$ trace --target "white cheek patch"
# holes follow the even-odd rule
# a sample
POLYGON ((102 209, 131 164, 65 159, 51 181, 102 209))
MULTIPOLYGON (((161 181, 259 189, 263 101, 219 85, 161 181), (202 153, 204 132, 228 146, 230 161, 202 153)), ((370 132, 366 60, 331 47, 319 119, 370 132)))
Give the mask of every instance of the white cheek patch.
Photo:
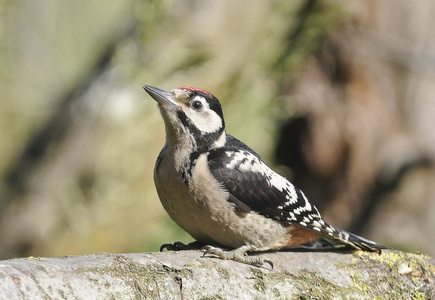
POLYGON ((197 128, 203 133, 210 133, 218 131, 222 126, 222 120, 218 114, 211 110, 207 101, 203 97, 197 96, 192 100, 200 101, 203 105, 202 111, 196 111, 190 107, 186 107, 183 109, 186 115, 197 128))

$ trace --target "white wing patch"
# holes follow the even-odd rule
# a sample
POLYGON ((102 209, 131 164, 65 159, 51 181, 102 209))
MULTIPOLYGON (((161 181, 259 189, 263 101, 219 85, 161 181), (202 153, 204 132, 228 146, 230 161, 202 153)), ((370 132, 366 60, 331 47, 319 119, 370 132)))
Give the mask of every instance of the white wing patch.
POLYGON ((248 152, 244 151, 227 151, 225 152, 228 157, 232 157, 232 160, 225 166, 230 169, 236 168, 242 171, 247 172, 253 172, 265 174, 269 168, 263 163, 254 155, 248 152))
POLYGON ((272 170, 263 162, 254 155, 246 151, 226 151, 225 154, 233 159, 226 165, 227 168, 232 169, 238 168, 240 171, 249 172, 253 172, 262 174, 266 179, 269 185, 274 187, 281 192, 286 191, 289 193, 285 198, 291 202, 289 203, 294 203, 297 197, 296 192, 291 184, 283 177, 276 173, 272 170))
POLYGON ((226 168, 231 169, 237 169, 243 172, 251 172, 260 173, 266 180, 269 186, 275 188, 282 193, 286 200, 283 204, 277 207, 280 212, 280 220, 285 219, 292 222, 296 222, 301 225, 320 232, 325 229, 330 236, 337 232, 323 221, 317 209, 313 206, 310 203, 302 191, 298 191, 289 181, 272 170, 261 160, 258 157, 247 151, 226 151, 225 154, 230 158, 230 162, 226 164, 226 168), (302 205, 297 205, 297 203, 302 203, 302 205))
POLYGON ((304 198, 305 200, 305 206, 301 206, 295 209, 294 212, 294 213, 299 215, 300 214, 303 212, 307 211, 311 211, 312 209, 312 207, 310 203, 304 198))

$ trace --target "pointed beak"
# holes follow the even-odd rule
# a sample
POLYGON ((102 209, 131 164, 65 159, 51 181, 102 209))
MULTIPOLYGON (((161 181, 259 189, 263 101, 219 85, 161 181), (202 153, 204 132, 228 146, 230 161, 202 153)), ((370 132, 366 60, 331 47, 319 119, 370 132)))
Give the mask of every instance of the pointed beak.
POLYGON ((146 85, 143 85, 143 89, 159 104, 164 104, 179 106, 173 99, 173 95, 171 93, 158 88, 146 85))

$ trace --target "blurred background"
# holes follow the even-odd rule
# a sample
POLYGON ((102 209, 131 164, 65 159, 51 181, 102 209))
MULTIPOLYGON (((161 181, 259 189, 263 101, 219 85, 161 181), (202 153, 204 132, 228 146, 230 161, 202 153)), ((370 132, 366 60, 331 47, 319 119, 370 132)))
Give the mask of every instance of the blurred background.
POLYGON ((56 256, 102 252, 133 252, 158 251, 160 244, 176 241, 191 242, 192 238, 173 223, 161 207, 153 183, 154 162, 164 142, 164 126, 155 103, 142 89, 142 83, 168 90, 183 85, 199 87, 213 93, 223 104, 228 132, 246 142, 268 161, 272 167, 302 189, 330 223, 392 247, 435 255, 435 34, 435 1, 376 0, 362 1, 268 0, 215 1, 180 0, 143 1, 135 0, 104 1, 2 0, 0 7, 0 258, 35 256, 56 256))

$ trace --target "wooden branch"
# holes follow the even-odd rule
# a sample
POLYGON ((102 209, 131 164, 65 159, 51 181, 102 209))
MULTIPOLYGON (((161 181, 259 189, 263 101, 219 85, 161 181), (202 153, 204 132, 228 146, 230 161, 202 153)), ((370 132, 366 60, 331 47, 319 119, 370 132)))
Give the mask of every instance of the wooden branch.
POLYGON ((112 254, 104 253, 92 255, 51 258, 33 257, 0 261, 0 299, 155 299, 278 299, 372 299, 376 298, 413 299, 434 299, 435 295, 434 281, 435 263, 434 259, 424 255, 384 250, 382 254, 361 252, 348 253, 340 252, 282 252, 258 254, 274 261, 275 266, 273 270, 251 266, 210 257, 203 257, 200 251, 184 251, 179 252, 123 254, 112 254))

